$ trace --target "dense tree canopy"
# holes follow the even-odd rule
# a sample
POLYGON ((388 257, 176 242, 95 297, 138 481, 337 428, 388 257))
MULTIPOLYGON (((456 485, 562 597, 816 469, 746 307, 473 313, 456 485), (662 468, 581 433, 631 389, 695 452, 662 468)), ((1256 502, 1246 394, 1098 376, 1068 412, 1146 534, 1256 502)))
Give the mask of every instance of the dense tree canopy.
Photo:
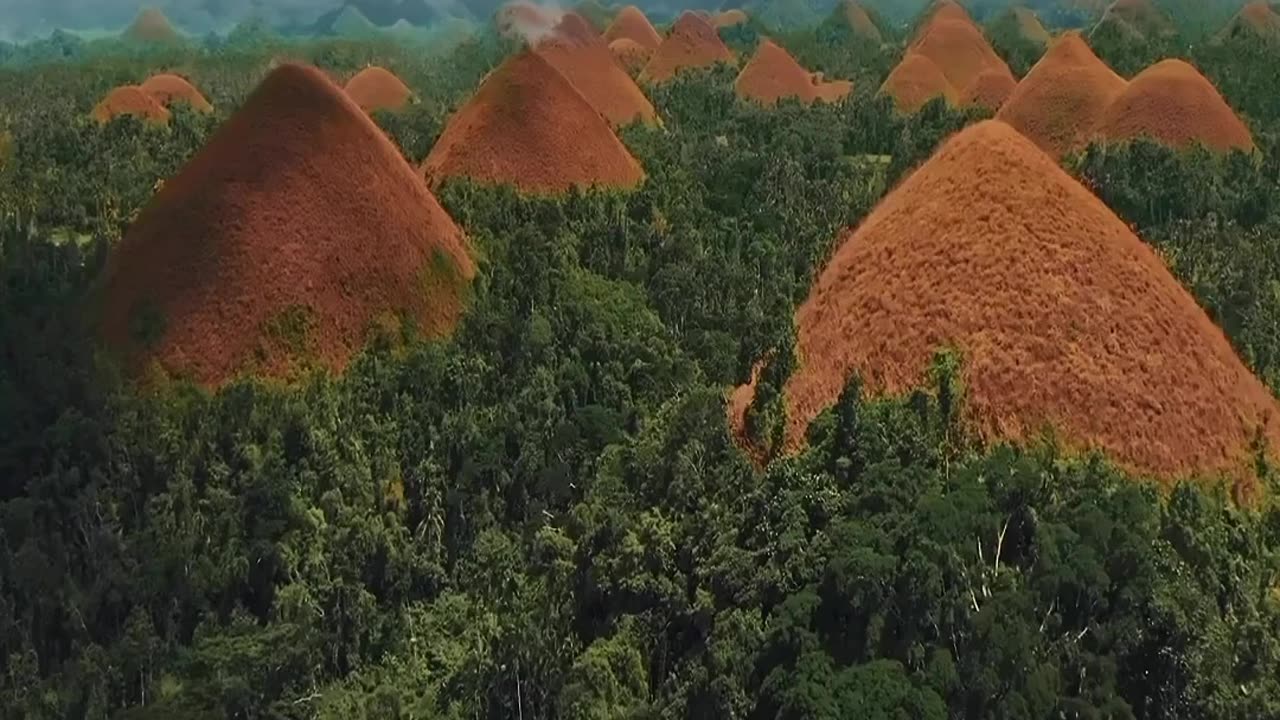
MULTIPOLYGON (((907 117, 874 92, 896 60, 828 26, 781 37, 803 64, 858 83, 843 103, 764 109, 735 99, 729 67, 687 74, 648 91, 665 124, 622 131, 649 178, 636 193, 581 192, 545 199, 453 181, 438 196, 474 243, 481 267, 463 323, 448 341, 382 338, 340 378, 318 373, 286 385, 243 379, 214 394, 181 384, 135 385, 96 344, 85 317, 106 252, 154 191, 245 96, 278 48, 265 39, 205 48, 187 62, 216 109, 212 118, 181 111, 162 129, 124 118, 100 127, 86 113, 104 90, 173 61, 169 50, 97 57, 94 72, 28 57, 0 74, 11 153, 0 168, 0 715, 5 718, 1142 718, 1259 718, 1280 715, 1280 489, 1261 451, 1262 501, 1241 508, 1209 477, 1165 488, 1117 470, 1104 457, 1067 455, 1050 434, 1024 447, 987 444, 965 432, 960 358, 941 347, 930 383, 904 398, 868 398, 856 377, 811 429, 804 453, 757 468, 729 436, 725 394, 767 356, 775 388, 791 372, 792 312, 838 238, 949 134, 979 116, 934 103, 907 117)), ((1280 154, 1280 80, 1240 65, 1280 60, 1273 49, 1199 49, 1201 66, 1250 121, 1261 151, 1255 156, 1173 152, 1148 143, 1087 149, 1067 166, 1158 249, 1269 386, 1280 388, 1280 154)), ((484 37, 437 57, 379 42, 322 42, 292 48, 340 76, 373 61, 396 71, 424 100, 404 114, 376 117, 412 162, 424 157, 448 116, 505 48, 484 37)))

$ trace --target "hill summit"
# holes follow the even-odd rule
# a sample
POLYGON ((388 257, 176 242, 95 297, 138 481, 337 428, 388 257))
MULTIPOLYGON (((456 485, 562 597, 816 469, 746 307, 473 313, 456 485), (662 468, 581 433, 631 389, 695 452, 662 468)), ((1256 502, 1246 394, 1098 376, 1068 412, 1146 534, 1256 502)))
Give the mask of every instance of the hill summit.
MULTIPOLYGON (((858 373, 870 395, 900 395, 922 385, 936 349, 953 347, 963 355, 967 423, 987 440, 1028 441, 1050 427, 1069 450, 1101 449, 1126 468, 1163 478, 1222 471, 1246 476, 1255 432, 1260 428, 1273 448, 1280 437, 1276 400, 1239 359, 1225 336, 1168 270, 1161 258, 1091 193, 1018 132, 994 119, 963 129, 878 205, 857 229, 848 231, 796 314, 798 367, 784 386, 787 449, 800 448, 811 420, 837 400, 850 376, 858 373)), ((736 391, 730 412, 740 430, 754 390, 747 386, 736 391)))
POLYGON ((141 10, 133 22, 124 32, 124 37, 137 42, 154 43, 166 43, 178 41, 180 36, 168 19, 161 11, 155 8, 148 7, 141 10))
POLYGON ((804 69, 785 49, 768 39, 761 39, 755 54, 736 79, 734 86, 737 96, 767 105, 773 105, 783 98, 794 97, 805 103, 810 103, 818 99, 833 100, 847 95, 851 88, 849 83, 829 83, 818 81, 813 74, 804 69))
POLYGON ((169 73, 161 73, 149 78, 139 87, 145 92, 155 98, 157 102, 167 107, 172 106, 176 103, 186 103, 198 112, 211 112, 213 108, 206 98, 193 86, 185 79, 180 76, 169 73))
POLYGON ((613 21, 604 32, 604 37, 611 42, 623 39, 628 39, 649 50, 654 50, 662 43, 662 38, 642 11, 634 5, 628 5, 618 12, 613 21))
POLYGON ((152 123, 165 124, 170 118, 170 112, 152 96, 138 86, 129 85, 118 87, 109 92, 91 112, 91 116, 100 123, 105 123, 117 117, 126 115, 133 116, 152 123))
POLYGON ((641 168, 604 119, 576 89, 538 53, 527 50, 512 57, 488 75, 472 98, 451 118, 423 165, 423 172, 432 186, 450 177, 465 176, 480 182, 512 185, 528 193, 560 193, 576 186, 634 187, 645 177, 641 168))
POLYGON ((565 14, 553 33, 536 46, 536 52, 554 68, 612 125, 621 127, 637 121, 653 125, 657 117, 652 105, 613 54, 602 36, 577 13, 571 12, 565 14))
POLYGON ((1021 132, 1046 152, 1057 157, 1082 149, 1092 140, 1107 109, 1126 86, 1126 82, 1097 57, 1078 32, 1070 32, 1058 39, 1015 88, 996 116, 1021 132))
POLYGON ((1172 59, 1159 62, 1138 74, 1107 108, 1100 125, 1100 133, 1109 141, 1120 141, 1145 136, 1174 147, 1183 147, 1198 142, 1212 149, 1224 152, 1234 149, 1252 151, 1254 145, 1250 132, 1210 82, 1192 66, 1181 60, 1172 59))
POLYGON ((382 67, 370 66, 360 71, 349 80, 344 88, 347 94, 366 112, 373 112, 381 110, 396 111, 403 109, 409 102, 413 93, 398 76, 382 67))
POLYGON ((656 50, 641 75, 643 79, 653 82, 663 82, 675 76, 680 70, 711 66, 718 62, 733 63, 735 59, 733 54, 721 40, 716 31, 704 18, 692 12, 685 11, 676 21, 667 36, 656 50))
POLYGON ((299 367, 317 364, 339 372, 362 346, 373 326, 409 326, 431 335, 449 331, 460 314, 466 285, 475 272, 463 235, 390 141, 340 89, 316 69, 284 64, 270 73, 239 109, 150 201, 109 257, 101 283, 101 336, 135 369, 155 368, 214 388, 243 373, 285 378, 299 367))

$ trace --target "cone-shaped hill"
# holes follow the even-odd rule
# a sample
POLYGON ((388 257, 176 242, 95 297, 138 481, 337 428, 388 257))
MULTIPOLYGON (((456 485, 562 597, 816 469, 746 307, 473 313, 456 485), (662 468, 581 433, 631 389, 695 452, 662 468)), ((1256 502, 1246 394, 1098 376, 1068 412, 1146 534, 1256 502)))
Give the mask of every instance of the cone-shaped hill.
POLYGON ((1127 36, 1145 40, 1176 35, 1176 29, 1171 19, 1150 0, 1115 0, 1106 10, 1093 31, 1095 33, 1110 28, 1127 36))
POLYGON ((1182 148, 1198 142, 1209 148, 1224 152, 1234 149, 1250 151, 1255 147, 1249 130, 1235 114, 1212 84, 1192 66, 1181 60, 1170 59, 1159 62, 1137 75, 1106 109, 1099 128, 1101 135, 1109 141, 1120 141, 1145 136, 1167 145, 1182 148))
POLYGON ((345 91, 359 107, 369 113, 382 110, 397 111, 402 109, 409 103, 413 92, 393 73, 379 66, 370 66, 360 71, 349 80, 345 86, 345 91))
POLYGON ((152 96, 138 86, 121 86, 110 91, 91 112, 91 116, 101 124, 123 115, 133 116, 157 124, 167 123, 170 117, 170 112, 152 96))
POLYGON ((374 328, 410 322, 427 335, 448 332, 460 314, 466 284, 475 272, 463 235, 390 141, 343 91, 314 69, 285 64, 270 73, 236 113, 216 131, 206 144, 151 200, 110 255, 101 282, 101 333, 106 342, 139 371, 155 368, 214 388, 243 373, 285 378, 300 366, 316 364, 341 371, 374 328))
POLYGON ((656 111, 638 86, 614 57, 604 39, 577 13, 566 13, 553 34, 537 46, 536 52, 563 76, 610 124, 620 127, 638 121, 648 124, 656 123, 656 111))
POLYGON ((177 103, 186 103, 199 112, 212 112, 212 106, 202 94, 184 78, 174 74, 165 73, 154 75, 143 82, 140 88, 162 105, 170 107, 177 103))
POLYGON ((180 36, 168 19, 161 11, 155 8, 143 8, 133 22, 124 32, 124 37, 135 42, 154 43, 170 43, 180 40, 180 36))
POLYGON ((966 106, 978 106, 994 111, 1002 107, 1016 87, 1016 82, 1012 75, 993 68, 985 70, 977 76, 973 82, 961 92, 960 103, 966 106))
POLYGON ((718 29, 731 27, 744 24, 748 22, 748 15, 740 8, 735 8, 716 13, 711 19, 711 23, 713 27, 718 29))
POLYGON ((674 23, 669 33, 656 50, 641 76, 645 81, 662 82, 674 77, 679 70, 711 66, 718 62, 733 63, 735 59, 732 53, 721 40, 713 27, 703 18, 694 13, 685 11, 674 23))
POLYGON ((423 172, 433 186, 450 177, 461 176, 485 183, 514 185, 518 190, 547 195, 564 192, 575 186, 635 187, 643 180, 644 172, 604 119, 576 89, 539 54, 527 50, 510 58, 486 77, 473 97, 449 120, 443 132, 423 164, 423 172))
POLYGON ((1096 56, 1078 32, 1071 32, 1059 38, 1016 87, 996 116, 1021 132, 1046 152, 1057 157, 1082 149, 1093 139, 1108 107, 1125 90, 1126 82, 1096 56))
POLYGON ((1010 10, 1016 23, 1021 37, 1040 46, 1048 46, 1053 38, 1041 22, 1038 16, 1031 10, 1025 7, 1015 7, 1010 10))
POLYGON ((645 47, 630 38, 620 38, 609 43, 609 48, 615 59, 629 74, 636 75, 640 73, 651 57, 653 50, 645 47))
POLYGON ((854 35, 878 44, 883 43, 883 35, 863 5, 855 0, 843 0, 837 6, 836 11, 854 35))
POLYGON ((1219 34, 1218 39, 1223 40, 1239 38, 1260 38, 1272 41, 1280 40, 1280 14, 1268 3, 1262 0, 1255 0, 1245 5, 1232 19, 1219 34))
POLYGON ((973 84, 982 73, 991 71, 1006 75, 1013 81, 1013 76, 1007 65, 995 52, 984 36, 980 28, 970 21, 935 17, 923 30, 910 52, 929 58, 942 72, 953 88, 961 91, 973 84))
POLYGON ((651 51, 656 49, 662 42, 662 38, 642 11, 634 5, 628 5, 619 12, 604 33, 604 37, 610 42, 622 39, 629 39, 641 46, 651 51))
POLYGON ((740 73, 734 84, 736 94, 743 99, 753 100, 767 106, 773 105, 783 98, 794 97, 805 103, 810 103, 819 99, 828 100, 841 98, 851 89, 851 85, 844 83, 839 86, 843 93, 823 88, 836 83, 823 83, 801 66, 785 49, 768 39, 762 39, 758 45, 756 53, 740 73))
POLYGON ((976 26, 968 12, 963 6, 953 0, 938 0, 926 9, 919 17, 915 31, 912 35, 911 48, 921 40, 929 26, 936 22, 952 21, 976 26))
POLYGON ((937 96, 954 105, 959 102, 959 95, 943 73, 933 61, 922 55, 909 51, 902 60, 890 73, 878 91, 892 98, 897 109, 902 112, 915 112, 937 96))
MULTIPOLYGON (((1000 121, 985 121, 961 131, 878 205, 858 229, 848 233, 797 312, 798 366, 782 391, 787 412, 786 449, 797 450, 812 419, 836 401, 851 374, 859 374, 869 395, 902 394, 923 384, 935 350, 952 346, 963 356, 967 422, 988 440, 1028 440, 1050 427, 1069 450, 1101 449, 1125 467, 1167 479, 1196 471, 1248 474, 1251 441, 1260 427, 1272 448, 1280 438, 1278 407, 1267 388, 1242 364, 1225 336, 1163 264, 1162 260, 1099 200, 1024 137, 1000 121)), ((753 392, 749 386, 734 393, 730 416, 739 430, 753 392)))

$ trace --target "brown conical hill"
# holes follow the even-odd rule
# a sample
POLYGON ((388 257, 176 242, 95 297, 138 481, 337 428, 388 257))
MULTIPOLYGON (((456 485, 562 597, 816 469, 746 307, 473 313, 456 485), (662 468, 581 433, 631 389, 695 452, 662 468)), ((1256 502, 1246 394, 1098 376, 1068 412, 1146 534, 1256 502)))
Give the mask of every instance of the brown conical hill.
POLYGON ((364 111, 370 113, 383 110, 392 111, 402 110, 409 102, 412 96, 411 90, 393 73, 379 66, 370 66, 357 73, 346 84, 345 91, 364 111))
POLYGON ((653 51, 641 45, 632 39, 623 37, 609 43, 609 48, 615 59, 630 75, 638 75, 650 59, 653 51))
POLYGON ((180 102, 185 102, 197 111, 206 113, 212 111, 212 106, 202 94, 184 78, 174 74, 166 73, 154 75, 143 82, 140 88, 162 105, 171 106, 180 102))
POLYGON ((1255 37, 1273 41, 1280 40, 1280 14, 1275 11, 1270 4, 1262 0, 1255 0, 1245 5, 1232 19, 1218 36, 1218 40, 1246 37, 1255 37))
POLYGON ((1108 107, 1099 126, 1100 134, 1109 141, 1122 141, 1144 136, 1173 147, 1183 148, 1198 142, 1209 148, 1224 152, 1234 149, 1251 151, 1254 146, 1249 130, 1231 109, 1213 85, 1193 67, 1184 61, 1171 59, 1157 63, 1136 76, 1108 107))
POLYGON ((1052 37, 1032 10, 1024 7, 1014 7, 1012 11, 1016 20, 1020 35, 1027 40, 1041 46, 1047 46, 1052 41, 1052 37))
POLYGON ((794 97, 806 103, 811 102, 818 97, 813 76, 795 61, 787 51, 769 39, 762 39, 754 55, 740 73, 734 84, 735 93, 742 98, 756 101, 766 105, 775 105, 781 98, 794 97))
POLYGON ((919 23, 913 35, 912 40, 908 48, 912 48, 922 39, 933 24, 939 22, 957 22, 971 25, 977 27, 972 18, 964 7, 953 0, 939 0, 926 9, 921 15, 919 23))
POLYGON ((746 13, 740 8, 729 9, 715 14, 711 19, 711 24, 718 29, 731 27, 747 23, 748 17, 746 13))
POLYGON ((984 72, 989 71, 1002 73, 1013 79, 1012 74, 1007 65, 995 52, 978 27, 969 21, 943 20, 933 20, 910 51, 928 58, 940 69, 954 88, 961 90, 968 87, 984 72))
POLYGON ((154 98, 137 86, 122 86, 112 90, 91 112, 91 116, 101 124, 123 115, 130 115, 157 124, 166 124, 170 117, 170 112, 154 98))
POLYGON ((1045 152, 1057 157, 1082 149, 1094 138, 1104 114, 1111 103, 1125 88, 1126 82, 1096 56, 1078 32, 1071 32, 1059 38, 1016 87, 996 117, 1009 124, 1033 141, 1045 152))
POLYGON ((633 5, 628 5, 620 11, 604 33, 604 37, 611 42, 621 39, 628 39, 651 51, 655 50, 662 43, 662 38, 641 10, 633 5))
POLYGON ((602 37, 587 25, 586 21, 574 12, 565 15, 555 34, 538 46, 536 51, 572 85, 610 124, 620 127, 637 121, 649 124, 655 123, 657 119, 653 106, 633 80, 616 60, 602 37))
POLYGON ((961 93, 960 99, 961 105, 982 107, 994 111, 1002 107, 1014 90, 1017 84, 1011 74, 1004 73, 994 69, 988 69, 979 74, 977 78, 961 93))
POLYGON ((732 53, 723 43, 716 32, 706 20, 694 13, 685 11, 674 24, 669 33, 656 50, 641 76, 645 80, 651 82, 662 82, 674 77, 679 70, 711 66, 718 62, 733 64, 735 59, 732 53))
POLYGON ((879 92, 892 98, 897 109, 902 112, 915 112, 936 97, 941 97, 954 106, 959 100, 958 93, 935 63, 928 58, 913 52, 908 52, 900 63, 893 69, 880 88, 879 92))
POLYGON ((477 92, 450 120, 423 165, 423 171, 432 186, 450 177, 461 176, 491 184, 511 184, 522 191, 534 193, 562 193, 573 187, 598 186, 629 188, 638 185, 645 177, 641 167, 589 102, 539 54, 528 50, 510 58, 485 78, 477 92))
POLYGON ((883 35, 863 6, 855 0, 842 0, 839 7, 839 12, 854 35, 858 36, 878 44, 883 43, 883 35))
MULTIPOLYGON (((836 401, 851 374, 859 374, 869 395, 898 395, 923 385, 935 350, 949 346, 962 353, 967 423, 985 439, 1018 441, 1036 438, 1049 426, 1068 450, 1101 449, 1125 467, 1164 478, 1219 471, 1248 473, 1251 441, 1259 427, 1273 448, 1280 439, 1276 403, 1267 388, 1243 365, 1224 335, 1167 269, 1161 258, 1100 201, 1024 137, 1000 121, 985 121, 961 131, 878 205, 857 230, 848 232, 796 314, 798 367, 784 387, 787 450, 800 448, 810 421, 836 401)), ((751 391, 736 393, 731 418, 740 430, 751 391)))
POLYGON ((282 378, 312 362, 339 371, 362 346, 371 328, 408 322, 429 335, 449 331, 460 313, 466 284, 475 272, 462 234, 390 141, 343 91, 314 69, 285 64, 269 74, 239 109, 147 205, 109 257, 101 282, 101 334, 135 368, 155 367, 213 388, 244 372, 282 378))
POLYGON ((156 8, 144 8, 125 31, 124 36, 133 41, 152 43, 167 43, 179 40, 180 36, 164 14, 156 8))

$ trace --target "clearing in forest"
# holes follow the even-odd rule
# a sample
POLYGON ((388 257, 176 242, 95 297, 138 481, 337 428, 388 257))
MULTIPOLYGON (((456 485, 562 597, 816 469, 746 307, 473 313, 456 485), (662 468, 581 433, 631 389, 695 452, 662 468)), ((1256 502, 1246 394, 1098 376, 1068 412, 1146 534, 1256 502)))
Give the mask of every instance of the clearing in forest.
POLYGON ((1098 131, 1107 141, 1122 141, 1144 136, 1173 147, 1182 148, 1198 142, 1213 150, 1225 152, 1235 149, 1250 151, 1255 147, 1249 130, 1232 110, 1214 86, 1192 66, 1181 60, 1172 59, 1159 62, 1135 76, 1105 111, 1098 131))
POLYGON ((391 142, 344 92, 314 68, 286 64, 271 72, 238 110, 151 200, 110 255, 100 284, 102 337, 136 371, 186 378, 212 388, 245 373, 282 379, 307 366, 342 370, 376 327, 396 333, 407 327, 429 335, 447 333, 457 321, 474 268, 463 235, 391 142))
POLYGON ((508 59, 485 78, 477 92, 450 120, 422 166, 424 174, 433 187, 449 177, 461 176, 489 184, 509 184, 526 193, 563 193, 574 187, 598 186, 632 188, 643 180, 644 172, 598 111, 537 52, 525 51, 508 59))
POLYGON ((178 75, 169 73, 164 73, 152 76, 142 83, 140 88, 162 105, 170 108, 176 103, 185 102, 198 112, 206 113, 212 111, 212 106, 208 101, 190 82, 178 75))
POLYGON ((131 85, 118 87, 110 91, 91 111, 91 116, 100 123, 106 123, 118 116, 129 115, 157 124, 166 124, 170 117, 169 111, 154 98, 140 87, 131 85))
POLYGON ((1013 126, 1049 154, 1059 157, 1084 148, 1095 136, 1107 108, 1126 87, 1126 82, 1099 59, 1078 32, 1070 32, 1058 39, 1021 81, 997 114, 997 118, 1013 126))
MULTIPOLYGON (((878 205, 858 229, 848 231, 797 313, 797 368, 782 390, 786 409, 785 450, 794 451, 804 445, 806 429, 818 414, 835 403, 850 377, 858 374, 869 396, 901 395, 924 385, 936 350, 953 347, 962 356, 966 425, 986 441, 1033 441, 1051 427, 1059 444, 1071 451, 1101 450, 1125 468, 1169 480, 1187 474, 1225 472, 1243 478, 1251 476, 1251 444, 1259 430, 1273 448, 1280 439, 1280 409, 1268 389, 1245 367, 1222 332, 1172 274, 1160 257, 1101 201, 1010 126, 993 119, 962 130, 878 205)), ((750 385, 735 392, 730 417, 740 433, 753 392, 750 385)))
POLYGON ((536 52, 554 68, 612 125, 621 127, 637 121, 647 124, 657 123, 657 116, 652 105, 636 83, 616 59, 603 38, 579 15, 571 12, 565 14, 553 33, 536 46, 536 52))
POLYGON ((649 63, 642 72, 641 78, 650 82, 663 82, 675 76, 680 70, 707 67, 719 62, 731 64, 735 62, 735 56, 721 40, 713 27, 702 17, 692 12, 685 11, 676 21, 667 36, 655 51, 649 63))
POLYGON ((851 82, 825 83, 803 68, 785 49, 767 38, 760 41, 755 54, 738 76, 734 85, 735 92, 741 98, 755 101, 770 107, 783 98, 794 97, 805 103, 811 103, 816 100, 832 101, 844 97, 852 88, 851 82))
POLYGON ((344 88, 347 94, 367 113, 383 110, 394 111, 402 110, 409 102, 412 96, 411 90, 393 73, 379 66, 370 66, 360 71, 349 80, 344 88))

